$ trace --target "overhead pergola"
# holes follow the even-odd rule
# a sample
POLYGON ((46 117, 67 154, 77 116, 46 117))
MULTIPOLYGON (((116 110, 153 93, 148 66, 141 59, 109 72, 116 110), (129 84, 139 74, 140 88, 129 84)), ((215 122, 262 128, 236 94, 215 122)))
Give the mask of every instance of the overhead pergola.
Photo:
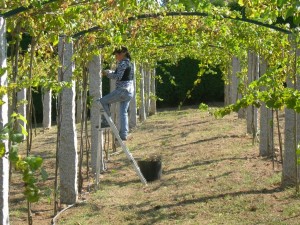
MULTIPOLYGON (((169 12, 165 13, 144 14, 142 14, 137 16, 131 17, 128 18, 128 21, 133 21, 143 19, 147 19, 163 17, 174 16, 192 16, 205 17, 212 16, 207 13, 195 12, 169 12)), ((241 17, 241 18, 236 17, 234 18, 229 16, 223 15, 222 14, 222 18, 227 19, 233 20, 240 21, 268 28, 281 32, 285 34, 292 34, 292 32, 288 30, 279 27, 271 24, 267 24, 259 21, 254 20, 241 17)), ((104 29, 99 26, 95 26, 86 30, 81 31, 72 35, 73 38, 77 38, 85 34, 93 32, 100 31, 104 29)))
MULTIPOLYGON (((141 20, 157 19, 169 17, 192 17, 196 19, 201 18, 209 17, 215 19, 213 20, 224 22, 221 20, 234 21, 238 21, 244 23, 253 24, 262 27, 270 29, 288 35, 293 34, 293 31, 282 28, 277 26, 273 24, 269 24, 247 18, 243 16, 239 17, 232 17, 224 14, 216 16, 212 14, 201 12, 166 12, 162 13, 155 13, 143 14, 127 17, 129 18, 123 18, 130 22, 141 20)), ((2 19, 11 18, 19 14, 35 8, 34 4, 27 7, 20 7, 1 14, 0 17, 4 18, 2 19)), ((104 27, 98 26, 94 26, 84 30, 82 30, 69 36, 70 37, 74 39, 78 39, 82 37, 87 34, 95 32, 103 31, 104 27)), ((72 43, 68 43, 67 39, 60 42, 62 49, 67 46, 69 50, 60 51, 66 55, 64 59, 69 58, 64 62, 67 63, 72 64, 72 60, 73 48, 72 43)), ((101 61, 97 57, 97 71, 95 72, 95 76, 99 75, 101 61)), ((43 6, 52 3, 57 2, 57 0, 50 0, 40 4, 43 6)), ((70 76, 71 78, 72 72, 71 70, 70 76)), ((2 46, 3 50, 6 48, 2 46)), ((71 102, 70 100, 66 102, 71 102)))
MULTIPOLYGON (((207 13, 199 12, 165 12, 163 13, 142 14, 137 16, 127 17, 128 21, 133 21, 143 19, 158 18, 162 17, 175 16, 194 16, 203 17, 214 16, 207 13)), ((246 16, 238 17, 233 17, 225 15, 220 15, 218 16, 222 19, 227 19, 231 20, 240 21, 268 28, 281 32, 285 34, 292 34, 292 31, 270 24, 265 23, 255 20, 244 17, 246 16)), ((34 4, 33 6, 32 4, 27 7, 22 6, 18 8, 8 11, 4 13, 0 14, 1 17, 5 18, 9 18, 16 15, 34 8, 34 4)), ((73 38, 78 38, 83 35, 88 33, 100 31, 103 29, 101 26, 96 26, 83 30, 72 35, 73 38)), ((51 0, 41 3, 42 6, 59 1, 57 0, 51 0)))

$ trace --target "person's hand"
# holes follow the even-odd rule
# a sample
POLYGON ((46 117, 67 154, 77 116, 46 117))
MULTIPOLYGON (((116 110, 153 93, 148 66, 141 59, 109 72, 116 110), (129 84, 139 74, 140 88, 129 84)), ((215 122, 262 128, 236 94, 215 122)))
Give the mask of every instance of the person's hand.
POLYGON ((109 70, 102 70, 102 76, 107 76, 107 75, 109 72, 109 70))

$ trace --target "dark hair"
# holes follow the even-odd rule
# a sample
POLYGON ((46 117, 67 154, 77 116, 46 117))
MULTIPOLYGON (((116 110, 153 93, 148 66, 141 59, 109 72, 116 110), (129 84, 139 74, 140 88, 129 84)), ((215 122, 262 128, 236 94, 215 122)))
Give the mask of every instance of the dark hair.
POLYGON ((122 46, 118 48, 115 48, 114 52, 113 50, 113 55, 123 53, 125 53, 125 55, 128 59, 132 60, 131 59, 130 53, 129 53, 127 48, 124 46, 122 46))

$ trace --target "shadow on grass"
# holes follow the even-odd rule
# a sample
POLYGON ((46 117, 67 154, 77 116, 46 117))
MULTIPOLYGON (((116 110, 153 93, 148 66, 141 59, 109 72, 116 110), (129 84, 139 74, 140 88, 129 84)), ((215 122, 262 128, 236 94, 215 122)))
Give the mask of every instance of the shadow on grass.
MULTIPOLYGON (((216 195, 206 196, 198 198, 188 199, 174 203, 162 205, 157 205, 153 206, 149 209, 143 210, 137 212, 138 216, 139 217, 143 216, 144 218, 147 217, 149 218, 147 224, 153 224, 162 220, 166 217, 165 213, 166 211, 165 210, 159 211, 162 209, 167 209, 167 213, 171 208, 176 207, 186 207, 184 206, 200 203, 206 203, 210 201, 227 197, 235 197, 243 195, 258 194, 270 194, 282 191, 284 189, 277 187, 272 189, 268 189, 264 188, 260 190, 254 190, 242 191, 226 193, 216 195), (156 215, 154 219, 151 215, 156 215)), ((175 215, 175 216, 179 217, 183 215, 175 215)))
POLYGON ((224 135, 222 136, 218 136, 205 139, 199 140, 192 142, 181 145, 174 146, 174 148, 177 148, 186 146, 194 144, 202 143, 212 141, 219 139, 232 138, 240 138, 244 136, 238 135, 224 135))
POLYGON ((164 130, 171 129, 175 126, 172 124, 163 124, 157 123, 159 124, 155 123, 157 124, 148 124, 147 127, 142 127, 140 130, 144 131, 143 130, 151 131, 155 132, 157 130, 164 130))
POLYGON ((105 180, 101 181, 101 184, 99 185, 114 186, 122 187, 127 186, 133 184, 137 184, 141 183, 140 179, 137 177, 134 179, 129 179, 125 181, 121 181, 117 180, 117 182, 115 179, 109 180, 105 180))
POLYGON ((10 199, 10 203, 12 204, 16 204, 19 203, 20 204, 22 202, 26 201, 26 200, 25 196, 21 196, 17 197, 13 196, 15 194, 13 193, 11 194, 12 196, 10 199))
POLYGON ((181 170, 185 170, 189 168, 194 167, 200 166, 207 165, 215 163, 222 161, 229 160, 246 160, 250 158, 248 157, 243 157, 237 158, 239 157, 234 158, 233 157, 229 158, 225 158, 212 160, 200 161, 195 161, 190 164, 181 167, 177 167, 173 169, 167 170, 165 171, 164 169, 164 174, 169 174, 173 172, 176 172, 181 170))
POLYGON ((146 142, 139 143, 140 148, 144 148, 150 146, 154 145, 153 144, 153 142, 164 141, 169 140, 167 139, 174 136, 174 134, 163 134, 161 135, 160 136, 160 137, 156 139, 150 140, 148 139, 144 141, 146 142))
POLYGON ((204 121, 203 121, 191 123, 185 123, 182 125, 180 126, 185 127, 189 127, 202 124, 211 123, 211 121, 206 121, 208 120, 204 121))
POLYGON ((233 173, 232 171, 230 172, 226 172, 217 176, 214 176, 207 179, 216 180, 218 178, 224 177, 229 175, 233 173))
MULTIPOLYGON (((239 160, 247 160, 250 158, 248 157, 232 157, 228 158, 225 158, 212 160, 200 161, 195 161, 190 164, 185 165, 181 167, 175 167, 177 168, 167 170, 163 169, 163 176, 165 175, 169 175, 177 172, 189 169, 194 167, 203 166, 223 161, 230 160, 228 161, 239 160)), ((129 166, 132 166, 132 162, 125 160, 127 162, 123 162, 125 161, 120 159, 115 161, 115 164, 108 167, 108 171, 104 173, 115 173, 119 171, 122 171, 129 166)), ((112 180, 107 180, 103 181, 102 180, 103 184, 110 186, 111 185, 115 185, 120 186, 120 187, 129 185, 133 183, 139 183, 141 182, 137 176, 133 179, 128 180, 124 181, 116 181, 114 177, 115 176, 112 176, 112 180)), ((226 176, 230 175, 232 172, 227 172, 217 176, 209 178, 210 179, 215 179, 226 176)), ((161 184, 157 188, 158 190, 161 186, 165 186, 168 185, 168 179, 166 180, 160 180, 161 184)))
POLYGON ((50 153, 46 154, 48 153, 44 153, 42 151, 39 155, 43 160, 50 159, 55 159, 56 157, 54 154, 50 153))

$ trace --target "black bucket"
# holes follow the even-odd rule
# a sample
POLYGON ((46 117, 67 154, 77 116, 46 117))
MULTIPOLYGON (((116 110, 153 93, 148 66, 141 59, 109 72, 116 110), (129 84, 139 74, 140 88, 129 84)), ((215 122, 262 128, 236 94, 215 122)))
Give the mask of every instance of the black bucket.
POLYGON ((161 160, 152 160, 154 161, 146 160, 140 160, 138 161, 137 162, 139 167, 141 171, 141 172, 146 180, 147 181, 154 181, 160 179, 162 174, 162 164, 161 160))

